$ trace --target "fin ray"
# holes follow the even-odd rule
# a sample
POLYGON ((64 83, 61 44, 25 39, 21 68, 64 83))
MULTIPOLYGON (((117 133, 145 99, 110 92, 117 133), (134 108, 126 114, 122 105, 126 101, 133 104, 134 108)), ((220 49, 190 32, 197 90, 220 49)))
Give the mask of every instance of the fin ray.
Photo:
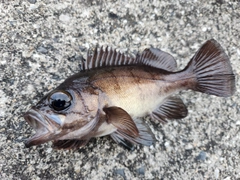
POLYGON ((142 63, 146 65, 154 67, 165 70, 170 71, 174 71, 176 68, 177 67, 176 60, 169 54, 156 48, 148 48, 150 49, 145 49, 139 58, 142 63))
POLYGON ((182 100, 178 97, 167 97, 164 101, 156 110, 152 112, 151 116, 152 118, 164 123, 168 122, 167 121, 167 119, 170 120, 177 119, 181 119, 187 116, 188 112, 186 107, 182 100))
POLYGON ((89 139, 85 140, 73 139, 67 139, 65 140, 57 140, 53 141, 53 148, 56 149, 77 149, 84 146, 88 143, 89 139))
POLYGON ((185 72, 192 73, 196 79, 195 86, 190 88, 194 90, 218 96, 224 97, 228 97, 232 95, 235 91, 235 77, 232 70, 230 62, 228 57, 219 43, 217 43, 213 38, 204 44, 195 54, 185 69, 184 68, 185 72))
POLYGON ((154 144, 156 140, 154 135, 148 125, 141 119, 134 119, 134 121, 137 127, 139 132, 139 136, 138 137, 134 137, 127 135, 129 134, 124 134, 123 132, 117 131, 109 135, 113 138, 113 140, 116 142, 121 144, 125 146, 129 149, 131 149, 133 148, 133 144, 138 144, 146 146, 150 146, 154 144))
POLYGON ((136 125, 129 114, 125 111, 122 109, 118 107, 112 106, 113 107, 108 107, 103 109, 103 110, 106 114, 107 118, 107 122, 110 123, 118 129, 118 131, 133 137, 137 137, 139 136, 139 132, 136 126, 136 125))
POLYGON ((136 57, 131 57, 119 52, 115 49, 110 48, 106 47, 105 50, 102 46, 98 51, 98 47, 96 47, 92 55, 88 50, 86 61, 82 60, 81 64, 83 71, 103 67, 121 66, 132 65, 144 65, 153 67, 169 71, 174 71, 176 68, 176 62, 174 58, 169 54, 156 48, 148 48, 144 50, 141 54, 137 53, 136 57))

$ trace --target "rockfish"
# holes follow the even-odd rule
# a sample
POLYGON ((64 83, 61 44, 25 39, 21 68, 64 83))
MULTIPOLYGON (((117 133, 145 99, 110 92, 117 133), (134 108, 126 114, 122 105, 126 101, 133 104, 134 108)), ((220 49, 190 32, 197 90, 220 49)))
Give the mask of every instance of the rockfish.
POLYGON ((171 95, 181 90, 192 90, 223 97, 228 97, 234 94, 235 88, 235 77, 232 70, 229 59, 220 45, 214 40, 208 40, 195 54, 186 67, 182 70, 176 72, 176 61, 171 55, 156 48, 149 48, 138 54, 134 57, 127 56, 115 50, 107 48, 96 48, 93 53, 88 53, 86 60, 82 60, 82 64, 80 72, 69 77, 55 89, 41 99, 38 103, 25 113, 24 118, 37 133, 25 142, 27 147, 53 141, 53 147, 59 149, 75 149, 85 145, 92 138, 110 135, 113 140, 118 143, 126 146, 131 149, 134 144, 139 144, 149 146, 155 143, 155 138, 149 127, 145 124, 143 117, 150 115, 151 118, 160 122, 168 122, 166 120, 181 119, 187 116, 187 108, 179 97, 171 95))

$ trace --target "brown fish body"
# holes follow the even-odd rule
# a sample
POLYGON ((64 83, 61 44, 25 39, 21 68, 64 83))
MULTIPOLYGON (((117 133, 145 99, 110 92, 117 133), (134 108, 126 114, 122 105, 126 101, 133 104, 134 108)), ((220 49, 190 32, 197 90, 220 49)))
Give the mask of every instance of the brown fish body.
POLYGON ((25 145, 30 146, 40 144, 53 140, 55 148, 62 148, 67 149, 76 148, 84 145, 93 137, 109 135, 117 142, 129 147, 134 143, 150 146, 154 141, 154 136, 151 131, 143 121, 139 118, 149 115, 153 118, 162 122, 166 122, 167 120, 184 118, 187 114, 187 109, 180 98, 170 96, 174 93, 180 90, 190 89, 215 95, 227 97, 233 94, 235 87, 234 76, 228 58, 218 43, 214 40, 210 40, 198 51, 189 63, 186 68, 178 72, 173 72, 176 67, 176 63, 172 56, 157 49, 147 49, 140 55, 135 58, 130 58, 111 50, 105 50, 95 51, 93 55, 89 55, 86 61, 83 65, 83 70, 67 79, 47 96, 42 99, 39 103, 26 113, 25 118, 28 122, 37 131, 36 135, 27 141, 25 145))
MULTIPOLYGON (((142 117, 148 114, 161 104, 162 100, 171 94, 177 91, 189 88, 185 85, 190 84, 192 80, 190 79, 185 80, 181 77, 184 73, 174 73, 146 66, 120 66, 122 67, 110 68, 104 68, 100 70, 92 70, 88 77, 86 82, 87 86, 91 87, 95 87, 98 92, 98 99, 99 103, 93 103, 99 107, 94 107, 94 109, 102 108, 108 106, 115 106, 123 108, 124 110, 128 112, 130 116, 135 117, 142 117)), ((83 101, 85 102, 89 100, 83 101)))

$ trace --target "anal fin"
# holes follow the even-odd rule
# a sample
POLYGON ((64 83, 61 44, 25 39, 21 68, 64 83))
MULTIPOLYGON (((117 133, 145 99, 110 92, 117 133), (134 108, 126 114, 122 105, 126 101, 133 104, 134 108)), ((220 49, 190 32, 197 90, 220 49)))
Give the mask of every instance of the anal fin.
POLYGON ((164 123, 168 122, 167 121, 167 119, 170 120, 177 119, 181 119, 187 116, 188 112, 186 107, 182 100, 178 97, 169 97, 164 100, 164 101, 157 109, 152 112, 151 116, 152 118, 164 123))

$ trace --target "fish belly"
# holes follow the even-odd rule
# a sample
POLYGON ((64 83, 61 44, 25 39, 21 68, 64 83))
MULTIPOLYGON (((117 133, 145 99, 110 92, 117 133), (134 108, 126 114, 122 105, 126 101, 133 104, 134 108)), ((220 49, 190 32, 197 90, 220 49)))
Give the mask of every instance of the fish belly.
POLYGON ((128 83, 125 81, 123 81, 120 89, 118 90, 112 90, 112 92, 108 93, 108 97, 109 101, 108 105, 111 106, 115 106, 120 107, 126 111, 127 113, 133 117, 142 117, 146 115, 151 113, 154 110, 161 105, 164 99, 175 91, 174 89, 171 89, 171 85, 172 84, 161 81, 155 81, 142 83, 138 84, 128 83))

